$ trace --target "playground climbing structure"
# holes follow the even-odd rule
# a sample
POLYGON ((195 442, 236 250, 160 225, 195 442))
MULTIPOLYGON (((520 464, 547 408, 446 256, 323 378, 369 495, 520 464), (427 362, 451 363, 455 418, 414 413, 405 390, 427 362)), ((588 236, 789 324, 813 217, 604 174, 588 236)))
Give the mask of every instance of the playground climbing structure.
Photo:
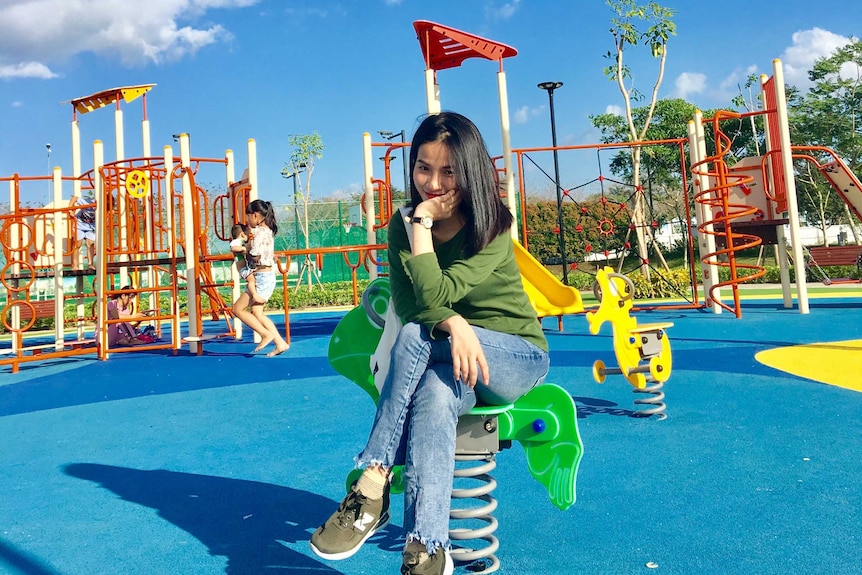
POLYGON ((703 277, 708 303, 716 313, 726 310, 741 316, 738 288, 740 283, 762 276, 766 270, 760 266, 742 264, 736 259, 739 251, 764 244, 777 244, 784 306, 790 309, 793 305, 789 268, 794 261, 797 305, 800 313, 809 313, 806 280, 806 256, 800 232, 800 221, 795 181, 794 160, 811 162, 841 198, 855 217, 862 220, 862 196, 859 179, 832 149, 816 146, 791 145, 782 64, 777 58, 773 63, 773 76, 761 76, 763 110, 741 114, 723 111, 706 120, 698 113, 689 125, 690 151, 703 277), (721 119, 741 118, 763 116, 766 151, 763 155, 746 157, 733 163, 729 137, 721 130, 721 119), (714 148, 711 154, 706 151, 706 128, 711 128, 714 148), (717 270, 722 267, 729 269, 729 279, 719 282, 717 270), (724 301, 722 288, 730 288, 732 304, 724 301), (785 238, 785 225, 789 230, 790 238, 785 238), (747 268, 751 273, 744 275, 738 273, 747 268), (783 247, 789 243, 790 253, 783 247))
MULTIPOLYGON (((9 213, 0 216, 0 240, 4 261, 0 278, 7 294, 0 310, 4 330, 12 333, 8 348, 0 348, 0 365, 9 364, 15 372, 22 363, 72 355, 94 353, 104 360, 109 354, 144 348, 178 350, 186 343, 192 353, 200 353, 203 340, 215 335, 204 335, 202 317, 205 313, 224 318, 226 327, 219 335, 238 336, 220 289, 232 287, 237 293, 239 280, 215 282, 214 265, 230 266, 230 255, 209 254, 208 239, 211 235, 227 242, 229 225, 244 218, 244 207, 256 190, 256 174, 252 168, 241 182, 235 181, 233 154, 229 149, 223 159, 191 158, 188 134, 179 135, 180 157, 175 157, 170 146, 165 146, 162 157, 149 154, 149 128, 145 105, 142 125, 143 157, 125 159, 120 102, 143 98, 152 85, 108 90, 71 101, 73 108, 73 176, 65 176, 55 167, 51 179, 52 201, 37 209, 22 201, 22 190, 46 178, 13 176, 0 178, 9 185, 9 213), (154 310, 150 318, 161 337, 156 342, 124 348, 109 348, 107 334, 110 324, 118 322, 107 318, 107 302, 126 286, 132 286, 138 309, 154 310), (93 168, 82 174, 77 115, 116 103, 116 160, 105 162, 102 141, 93 142, 93 168), (96 256, 94 269, 74 268, 72 254, 77 233, 76 211, 85 207, 95 207, 96 256), (214 169, 224 174, 228 195, 211 198, 197 182, 199 172, 214 169), (52 335, 35 329, 37 318, 48 315, 55 319, 52 335), (66 321, 66 302, 76 303, 74 317, 66 321), (74 281, 75 287, 69 294, 68 281, 74 281), (51 299, 40 298, 40 290, 51 299), (91 325, 93 336, 86 337, 91 325)), ((250 166, 256 165, 254 141, 249 139, 250 166)))

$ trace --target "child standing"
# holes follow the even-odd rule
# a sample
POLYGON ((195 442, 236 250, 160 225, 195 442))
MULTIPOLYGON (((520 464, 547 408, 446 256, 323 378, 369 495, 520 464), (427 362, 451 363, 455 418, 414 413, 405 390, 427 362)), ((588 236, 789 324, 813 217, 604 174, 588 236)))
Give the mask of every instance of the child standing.
POLYGON ((232 239, 229 245, 231 251, 235 256, 237 269, 241 277, 246 280, 248 289, 252 302, 258 301, 257 293, 255 284, 254 273, 256 266, 256 261, 248 252, 246 245, 251 236, 250 229, 246 224, 239 223, 232 226, 231 231, 231 235, 232 239))
POLYGON ((254 351, 260 352, 271 343, 275 343, 275 349, 267 354, 267 357, 274 357, 286 352, 289 346, 272 321, 264 312, 264 305, 271 296, 276 286, 274 246, 274 236, 278 229, 273 208, 270 202, 257 199, 249 203, 245 212, 251 228, 249 254, 257 257, 257 266, 254 271, 257 296, 256 301, 248 290, 240 295, 233 305, 233 314, 258 334, 262 340, 254 351))

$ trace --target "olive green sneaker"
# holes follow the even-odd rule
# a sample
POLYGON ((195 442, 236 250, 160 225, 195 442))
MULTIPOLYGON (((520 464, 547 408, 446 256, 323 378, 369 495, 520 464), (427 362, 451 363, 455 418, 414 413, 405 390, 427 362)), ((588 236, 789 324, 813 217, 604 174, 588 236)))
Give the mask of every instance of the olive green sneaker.
POLYGON ((439 547, 436 553, 429 556, 424 553, 416 553, 404 551, 402 555, 402 565, 400 571, 401 575, 452 575, 454 568, 454 564, 450 554, 439 547))
POLYGON ((388 483, 380 500, 371 500, 361 494, 354 484, 336 512, 320 527, 315 531, 310 540, 310 548, 316 555, 329 560, 341 560, 353 556, 366 540, 388 524, 390 518, 389 505, 389 490, 388 483))

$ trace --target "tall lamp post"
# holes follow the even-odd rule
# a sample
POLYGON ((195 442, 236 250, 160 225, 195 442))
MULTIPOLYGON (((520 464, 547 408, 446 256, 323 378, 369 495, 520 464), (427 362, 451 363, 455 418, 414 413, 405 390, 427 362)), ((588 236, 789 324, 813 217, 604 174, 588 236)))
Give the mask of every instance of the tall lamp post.
POLYGON ((300 230, 298 212, 298 206, 299 194, 297 178, 297 174, 303 169, 307 167, 305 163, 300 163, 297 171, 293 172, 288 171, 284 168, 280 174, 286 179, 293 179, 294 217, 295 229, 296 249, 298 250, 302 249, 299 238, 300 238, 300 230))
POLYGON ((49 192, 48 201, 52 201, 53 189, 53 172, 51 166, 51 144, 47 142, 46 146, 47 156, 47 166, 49 178, 49 183, 48 190, 49 192))
MULTIPOLYGON (((403 167, 404 191, 406 200, 410 201, 409 176, 409 167, 407 161, 406 150, 406 146, 402 146, 401 151, 403 167)), ((405 131, 403 129, 399 132, 383 131, 378 131, 379 134, 387 140, 391 140, 400 134, 400 140, 402 143, 406 143, 405 131)))
POLYGON ((567 274, 568 268, 565 245, 565 236, 563 220, 562 201, 562 192, 560 184, 560 180, 555 121, 555 116, 553 95, 555 90, 563 86, 563 82, 542 82, 537 85, 539 89, 548 91, 550 114, 553 153, 558 214, 559 243, 560 251, 562 258, 562 279, 564 284, 568 285, 568 279, 567 274))

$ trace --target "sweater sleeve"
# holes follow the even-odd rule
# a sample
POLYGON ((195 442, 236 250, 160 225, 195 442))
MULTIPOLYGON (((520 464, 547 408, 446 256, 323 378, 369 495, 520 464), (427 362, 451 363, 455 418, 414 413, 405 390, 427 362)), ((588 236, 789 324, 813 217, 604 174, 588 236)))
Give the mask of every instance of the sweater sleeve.
POLYGON ((511 247, 511 241, 507 234, 502 234, 477 254, 468 258, 456 257, 442 270, 437 252, 413 256, 410 248, 404 221, 390 224, 390 284, 398 315, 405 321, 416 321, 425 325, 433 335, 437 324, 457 314, 453 307, 475 288, 489 278, 505 259, 511 247))

